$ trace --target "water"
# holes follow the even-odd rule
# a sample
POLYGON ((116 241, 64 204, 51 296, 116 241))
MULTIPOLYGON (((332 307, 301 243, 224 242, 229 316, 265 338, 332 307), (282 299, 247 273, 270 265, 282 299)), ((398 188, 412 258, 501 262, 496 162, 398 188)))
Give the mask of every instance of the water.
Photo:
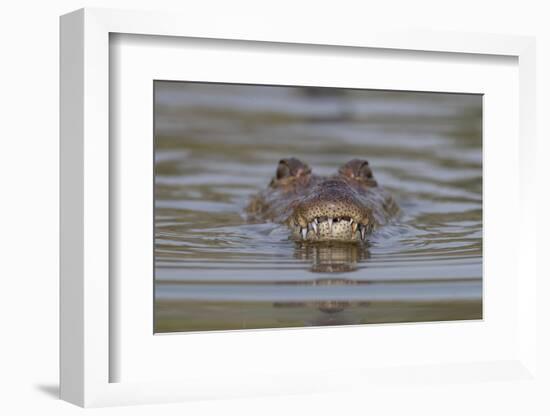
POLYGON ((155 332, 167 332, 472 319, 482 318, 482 205, 481 96, 475 95, 205 84, 156 81, 155 90, 155 332), (309 164, 317 174, 334 174, 339 166, 353 158, 368 159, 378 183, 393 193, 403 213, 397 221, 376 231, 366 244, 315 245, 292 242, 285 226, 264 222, 248 223, 243 211, 250 197, 267 186, 280 158, 294 156, 309 164))

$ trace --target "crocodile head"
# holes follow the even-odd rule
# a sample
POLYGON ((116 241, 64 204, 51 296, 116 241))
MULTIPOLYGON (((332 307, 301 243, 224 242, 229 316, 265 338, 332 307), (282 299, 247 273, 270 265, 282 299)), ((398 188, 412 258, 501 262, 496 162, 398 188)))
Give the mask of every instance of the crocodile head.
POLYGON ((369 233, 377 226, 386 222, 398 209, 390 195, 378 186, 367 160, 354 159, 341 166, 335 175, 327 176, 315 175, 307 164, 295 158, 289 158, 279 161, 275 176, 271 181, 269 188, 253 201, 249 210, 255 212, 258 216, 287 224, 294 238, 299 240, 316 241, 365 241, 369 233))

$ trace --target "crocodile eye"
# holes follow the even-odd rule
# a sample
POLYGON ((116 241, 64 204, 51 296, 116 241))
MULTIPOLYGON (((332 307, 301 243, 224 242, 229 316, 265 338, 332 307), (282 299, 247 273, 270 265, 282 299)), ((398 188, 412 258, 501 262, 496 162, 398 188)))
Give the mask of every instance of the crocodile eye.
POLYGON ((277 180, 283 179, 283 178, 291 176, 290 169, 288 165, 285 160, 281 160, 277 168, 276 175, 277 180))
POLYGON ((309 174, 311 170, 308 165, 295 158, 289 158, 280 160, 277 168, 276 175, 276 179, 279 180, 286 178, 293 177, 298 177, 309 174))
POLYGON ((357 175, 355 175, 364 178, 371 179, 373 176, 371 168, 369 166, 367 161, 365 161, 364 164, 362 164, 357 175))
POLYGON ((350 178, 355 179, 369 181, 373 181, 373 174, 368 162, 368 161, 360 159, 353 159, 345 164, 339 169, 339 173, 350 178))

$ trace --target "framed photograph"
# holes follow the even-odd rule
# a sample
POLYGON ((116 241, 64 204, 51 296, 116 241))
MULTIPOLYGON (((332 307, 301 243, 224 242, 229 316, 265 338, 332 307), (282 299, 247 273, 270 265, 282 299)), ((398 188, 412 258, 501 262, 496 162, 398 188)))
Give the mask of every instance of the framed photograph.
POLYGON ((482 319, 482 94, 369 90, 345 88, 155 81, 154 86, 154 132, 155 276, 154 333, 347 325, 358 324, 482 319))
POLYGON ((174 14, 85 9, 61 17, 61 397, 82 407, 349 390, 396 388, 458 381, 480 386, 484 381, 537 384, 534 219, 526 214, 536 206, 529 180, 534 168, 534 39, 502 35, 368 31, 355 36, 241 25, 238 34, 230 23, 207 27, 174 14))

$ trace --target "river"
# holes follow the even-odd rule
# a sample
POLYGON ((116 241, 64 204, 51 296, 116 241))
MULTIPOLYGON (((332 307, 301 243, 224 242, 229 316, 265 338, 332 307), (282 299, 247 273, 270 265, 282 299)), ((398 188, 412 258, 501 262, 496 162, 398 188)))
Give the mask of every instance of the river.
POLYGON ((171 332, 482 319, 482 99, 481 95, 237 85, 155 81, 155 332, 171 332), (248 223, 243 211, 250 197, 267 186, 281 157, 297 157, 311 166, 314 173, 329 175, 353 157, 367 159, 379 184, 392 192, 403 213, 395 223, 378 229, 365 244, 313 245, 291 241, 286 226, 266 222, 248 223))

